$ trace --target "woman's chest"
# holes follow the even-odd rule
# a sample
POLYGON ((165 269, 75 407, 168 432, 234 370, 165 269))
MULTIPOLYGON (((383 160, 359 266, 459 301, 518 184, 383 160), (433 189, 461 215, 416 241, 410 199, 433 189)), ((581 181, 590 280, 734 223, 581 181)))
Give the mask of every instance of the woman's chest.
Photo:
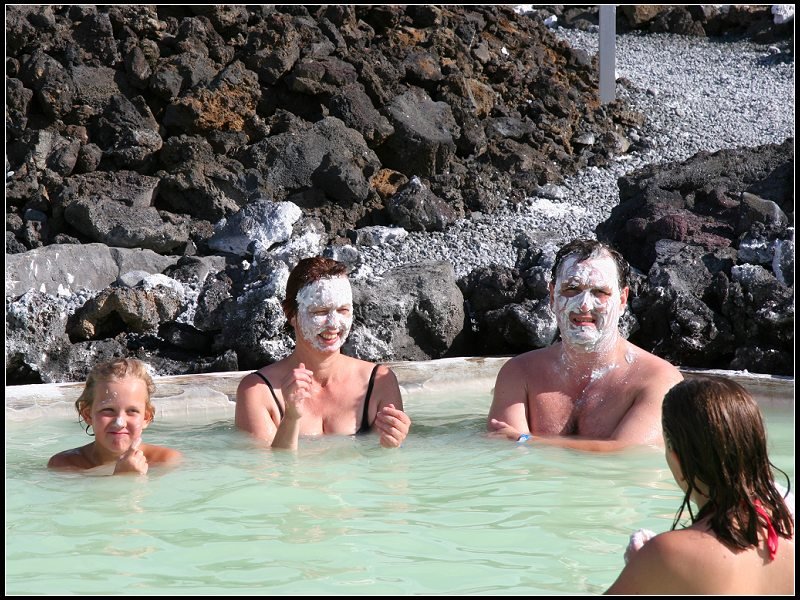
POLYGON ((351 435, 356 433, 361 424, 364 403, 362 397, 349 399, 338 396, 334 393, 321 394, 308 402, 302 417, 300 431, 301 435, 319 435, 326 434, 351 435))

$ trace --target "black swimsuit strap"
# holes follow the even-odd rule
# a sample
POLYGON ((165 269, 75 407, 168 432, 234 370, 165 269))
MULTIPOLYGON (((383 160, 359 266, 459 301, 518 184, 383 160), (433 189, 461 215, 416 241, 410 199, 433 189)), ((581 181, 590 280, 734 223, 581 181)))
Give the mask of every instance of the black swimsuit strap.
POLYGON ((368 387, 365 399, 361 424, 356 434, 358 434, 369 431, 371 427, 368 419, 369 411, 369 403, 374 385, 375 376, 380 365, 376 364, 373 369, 370 376, 368 387))
POLYGON ((252 373, 262 378, 261 379, 265 382, 269 389, 274 399, 278 409, 281 420, 283 419, 284 414, 284 410, 281 404, 278 399, 274 389, 270 382, 261 372, 256 371, 252 373))

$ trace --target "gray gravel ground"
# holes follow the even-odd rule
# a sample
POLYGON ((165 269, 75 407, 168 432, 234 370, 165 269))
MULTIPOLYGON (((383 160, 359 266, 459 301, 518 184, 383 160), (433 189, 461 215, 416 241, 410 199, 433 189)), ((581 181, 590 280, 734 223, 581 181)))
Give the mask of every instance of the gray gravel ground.
MULTIPOLYGON (((512 243, 519 232, 526 231, 557 246, 576 236, 594 237, 595 226, 607 218, 619 199, 617 178, 647 164, 683 161, 702 150, 713 152, 725 148, 750 147, 768 143, 781 143, 794 135, 794 57, 781 48, 742 41, 729 42, 685 36, 636 32, 617 35, 616 59, 617 94, 646 116, 645 125, 635 133, 650 144, 648 150, 626 154, 606 168, 591 167, 568 179, 550 198, 534 197, 494 215, 458 222, 445 232, 422 233, 410 232, 404 240, 387 243, 379 247, 360 247, 364 265, 354 276, 378 274, 398 266, 430 259, 452 262, 457 278, 466 275, 476 267, 493 264, 513 266, 517 255, 512 243)), ((558 28, 555 35, 592 54, 598 51, 598 33, 558 28)))

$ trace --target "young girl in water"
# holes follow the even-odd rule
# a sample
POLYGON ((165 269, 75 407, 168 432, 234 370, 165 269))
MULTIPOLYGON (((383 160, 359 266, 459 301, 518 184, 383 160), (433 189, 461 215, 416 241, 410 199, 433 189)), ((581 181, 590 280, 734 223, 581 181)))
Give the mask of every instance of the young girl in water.
POLYGON ((48 468, 83 471, 103 466, 113 467, 113 474, 146 474, 150 465, 176 462, 181 456, 180 452, 169 448, 142 443, 142 432, 153 420, 156 411, 149 397, 156 389, 144 363, 134 358, 119 358, 96 365, 89 374, 83 391, 75 403, 79 418, 85 422, 87 434, 94 436, 95 440, 84 446, 60 452, 49 459, 48 468))
POLYGON ((637 550, 629 548, 629 562, 606 594, 794 594, 794 518, 773 480, 773 466, 768 459, 765 427, 757 404, 740 384, 723 377, 706 377, 687 380, 675 385, 665 396, 662 409, 662 421, 666 460, 674 478, 685 494, 671 530, 649 539, 637 550), (676 529, 685 508, 692 521, 688 527, 676 529))
POLYGON ((395 375, 390 368, 342 354, 341 349, 349 333, 353 318, 352 292, 344 263, 323 257, 302 259, 289 275, 283 307, 287 321, 295 331, 296 347, 289 356, 244 377, 238 386, 235 413, 235 425, 273 448, 297 449, 299 435, 313 436, 327 434, 351 435, 373 431, 378 434, 381 446, 391 448, 400 446, 408 434, 411 421, 404 411, 399 386, 395 375))

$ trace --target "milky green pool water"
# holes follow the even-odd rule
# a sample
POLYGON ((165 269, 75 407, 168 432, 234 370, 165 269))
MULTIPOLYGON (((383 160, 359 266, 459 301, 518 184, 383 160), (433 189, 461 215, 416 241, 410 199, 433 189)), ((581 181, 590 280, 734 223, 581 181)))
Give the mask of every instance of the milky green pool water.
MULTIPOLYGON (((588 594, 604 592, 620 571, 629 534, 642 526, 661 532, 669 528, 681 497, 658 450, 638 449, 612 455, 598 455, 553 448, 522 447, 484 437, 484 421, 490 399, 485 393, 459 393, 457 397, 408 395, 405 407, 414 420, 411 435, 401 450, 382 450, 373 436, 304 440, 298 453, 258 451, 225 420, 198 424, 157 421, 146 431, 145 441, 179 448, 187 458, 177 469, 155 471, 144 477, 98 477, 50 472, 44 467, 51 454, 89 441, 73 418, 6 423, 6 594, 215 595, 550 594, 588 594)), ((794 479, 794 424, 792 407, 766 409, 771 459, 794 479)))

